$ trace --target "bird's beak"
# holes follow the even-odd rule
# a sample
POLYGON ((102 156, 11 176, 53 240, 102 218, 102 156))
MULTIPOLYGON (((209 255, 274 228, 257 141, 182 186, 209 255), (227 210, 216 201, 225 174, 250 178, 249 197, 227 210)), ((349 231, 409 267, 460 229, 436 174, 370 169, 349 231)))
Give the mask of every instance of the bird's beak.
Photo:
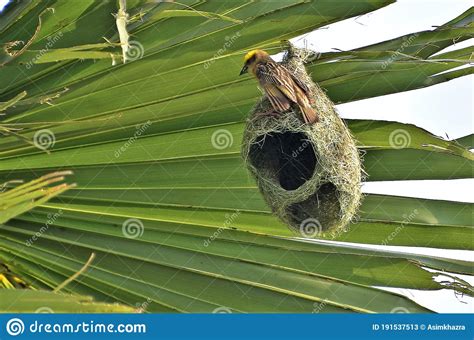
POLYGON ((241 70, 239 75, 243 75, 243 74, 247 73, 248 69, 248 66, 246 65, 245 64, 241 70))

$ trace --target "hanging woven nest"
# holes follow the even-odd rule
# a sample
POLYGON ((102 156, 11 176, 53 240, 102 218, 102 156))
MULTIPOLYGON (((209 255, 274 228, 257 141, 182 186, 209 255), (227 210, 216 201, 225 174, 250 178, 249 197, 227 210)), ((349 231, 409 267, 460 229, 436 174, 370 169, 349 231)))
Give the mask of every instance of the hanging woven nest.
POLYGON ((297 108, 276 116, 261 114, 271 110, 271 104, 265 95, 256 105, 247 122, 243 138, 242 155, 264 198, 274 213, 294 230, 306 237, 313 237, 328 233, 333 234, 342 232, 357 213, 361 198, 361 180, 362 174, 360 157, 353 138, 350 132, 335 110, 334 105, 318 85, 314 83, 305 70, 304 63, 314 53, 307 50, 294 48, 290 45, 282 63, 302 81, 306 83, 310 90, 314 99, 313 106, 318 113, 320 121, 312 125, 304 124, 300 112, 297 108))

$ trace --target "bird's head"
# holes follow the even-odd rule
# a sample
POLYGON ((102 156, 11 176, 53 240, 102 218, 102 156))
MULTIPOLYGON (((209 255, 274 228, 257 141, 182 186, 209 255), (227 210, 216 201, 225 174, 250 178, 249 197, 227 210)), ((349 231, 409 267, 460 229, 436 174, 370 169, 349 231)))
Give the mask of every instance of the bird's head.
POLYGON ((247 73, 249 68, 252 69, 252 67, 256 65, 257 63, 268 60, 270 57, 268 53, 262 50, 253 50, 247 53, 244 57, 244 65, 240 73, 240 75, 247 73))

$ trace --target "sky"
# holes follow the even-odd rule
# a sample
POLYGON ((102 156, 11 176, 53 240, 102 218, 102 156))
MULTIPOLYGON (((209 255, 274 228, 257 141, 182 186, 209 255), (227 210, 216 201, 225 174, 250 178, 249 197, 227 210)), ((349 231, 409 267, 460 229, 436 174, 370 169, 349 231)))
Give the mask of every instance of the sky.
MULTIPOLYGON (((448 135, 450 139, 457 138, 473 133, 474 127, 473 116, 473 94, 474 86, 472 76, 468 76, 445 83, 427 88, 348 103, 336 106, 342 118, 389 120, 414 124, 440 136, 448 135)), ((410 33, 430 29, 434 26, 441 25, 468 9, 473 3, 469 0, 398 0, 396 3, 374 12, 325 27, 292 40, 296 45, 305 46, 320 52, 330 51, 334 48, 347 50, 386 40, 410 33)), ((365 183, 363 187, 364 192, 469 202, 474 202, 474 180, 470 179, 463 180, 375 182, 365 183)), ((459 298, 450 291, 432 292, 423 292, 406 290, 398 291, 428 307, 441 312, 473 312, 473 299, 465 297, 459 298)), ((450 250, 443 250, 443 256, 468 260, 472 260, 473 252, 450 250)), ((439 255, 439 250, 433 249, 398 247, 390 247, 395 251, 408 251, 432 255, 439 255)), ((468 41, 457 44, 449 49, 455 49, 472 45, 473 38, 468 41)), ((0 11, 4 5, 9 0, 0 0, 0 11)))

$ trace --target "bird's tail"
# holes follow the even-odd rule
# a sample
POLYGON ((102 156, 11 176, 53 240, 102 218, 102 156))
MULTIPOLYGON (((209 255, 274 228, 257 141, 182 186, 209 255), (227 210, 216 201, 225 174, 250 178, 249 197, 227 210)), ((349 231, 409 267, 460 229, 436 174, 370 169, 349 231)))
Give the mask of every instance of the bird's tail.
POLYGON ((299 105, 300 111, 302 112, 305 123, 310 125, 315 123, 320 121, 317 113, 315 109, 308 105, 302 106, 304 105, 299 105))
POLYGON ((316 111, 311 105, 310 99, 308 97, 299 87, 296 87, 296 101, 303 116, 305 123, 309 125, 319 122, 319 118, 317 113, 316 111))

